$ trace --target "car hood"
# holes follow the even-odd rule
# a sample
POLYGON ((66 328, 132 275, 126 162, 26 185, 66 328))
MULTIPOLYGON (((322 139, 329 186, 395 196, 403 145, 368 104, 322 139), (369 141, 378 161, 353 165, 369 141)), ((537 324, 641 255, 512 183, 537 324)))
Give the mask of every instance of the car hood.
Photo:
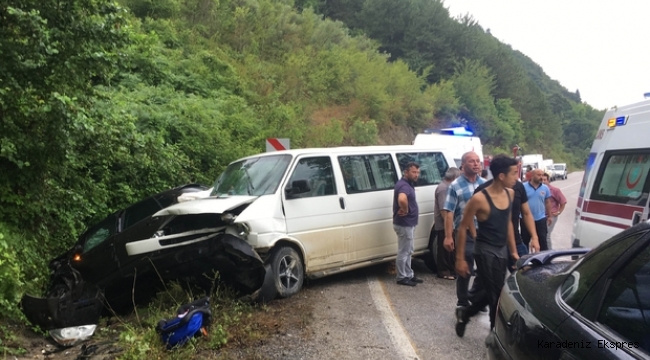
POLYGON ((210 213, 220 214, 243 205, 250 204, 259 197, 256 196, 233 196, 229 197, 212 197, 179 203, 161 210, 153 215, 155 217, 159 216, 201 214, 210 213))
POLYGON ((575 262, 569 257, 583 255, 590 250, 586 248, 578 249, 552 250, 523 256, 517 261, 516 266, 518 270, 516 274, 518 284, 521 290, 534 297, 542 299, 549 295, 553 298, 557 286, 566 275, 565 270, 575 262), (565 261, 557 261, 563 259, 565 261))
POLYGON ((582 248, 577 249, 551 250, 529 255, 522 256, 517 263, 518 271, 508 279, 507 286, 513 293, 517 293, 516 298, 532 317, 527 320, 532 324, 543 324, 553 331, 568 315, 557 304, 556 297, 558 289, 566 278, 569 268, 576 262, 570 257, 583 255, 590 250, 582 248))

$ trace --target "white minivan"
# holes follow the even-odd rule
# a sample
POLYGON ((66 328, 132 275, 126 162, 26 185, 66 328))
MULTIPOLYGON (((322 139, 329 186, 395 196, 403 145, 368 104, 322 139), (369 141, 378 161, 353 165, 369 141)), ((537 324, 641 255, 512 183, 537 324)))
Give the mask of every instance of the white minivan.
POLYGON ((232 162, 218 178, 210 197, 177 204, 160 211, 155 216, 173 215, 190 217, 199 215, 204 219, 206 228, 238 236, 248 242, 265 262, 270 273, 264 287, 271 288, 281 297, 291 296, 300 290, 305 277, 316 278, 395 259, 397 251, 397 239, 392 226, 393 189, 395 184, 402 175, 402 169, 409 161, 420 164, 420 176, 415 188, 419 209, 419 222, 415 232, 415 255, 424 255, 428 267, 435 271, 435 264, 431 251, 433 246, 434 192, 449 167, 454 165, 453 156, 447 152, 414 145, 396 146, 347 147, 299 149, 259 154, 232 162))
POLYGON ((650 99, 634 104, 612 108, 606 112, 597 133, 587 160, 586 167, 578 198, 572 237, 573 247, 594 247, 618 233, 640 222, 648 221, 650 210, 650 142, 648 138, 650 131, 650 99))

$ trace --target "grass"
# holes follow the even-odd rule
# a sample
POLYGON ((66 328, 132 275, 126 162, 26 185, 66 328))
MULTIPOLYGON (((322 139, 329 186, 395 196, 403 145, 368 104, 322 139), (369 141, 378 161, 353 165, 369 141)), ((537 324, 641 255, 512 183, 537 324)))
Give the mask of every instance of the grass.
POLYGON ((84 343, 58 352, 47 334, 25 326, 6 339, 12 339, 10 344, 4 344, 15 351, 5 353, 3 358, 14 358, 8 355, 42 356, 43 352, 53 352, 46 358, 57 359, 76 358, 94 358, 99 355, 103 358, 132 360, 149 359, 252 359, 265 358, 259 347, 273 342, 275 338, 291 333, 299 333, 307 327, 312 318, 312 306, 303 303, 302 296, 276 300, 268 304, 253 304, 238 300, 235 292, 224 286, 219 286, 213 289, 210 301, 212 320, 207 336, 201 336, 193 338, 183 346, 168 351, 155 329, 159 320, 173 318, 179 306, 203 297, 203 294, 181 286, 177 283, 172 283, 166 290, 158 294, 151 303, 144 307, 138 307, 131 314, 102 318, 92 338, 84 343))

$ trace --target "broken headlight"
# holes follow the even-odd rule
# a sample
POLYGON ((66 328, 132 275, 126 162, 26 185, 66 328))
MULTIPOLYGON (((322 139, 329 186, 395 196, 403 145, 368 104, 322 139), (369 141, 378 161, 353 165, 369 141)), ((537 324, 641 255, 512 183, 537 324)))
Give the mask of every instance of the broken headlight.
POLYGON ((231 213, 226 212, 221 215, 221 219, 224 223, 229 224, 230 224, 235 220, 237 216, 231 213))
POLYGON ((246 237, 250 232, 250 227, 245 223, 233 223, 227 227, 225 233, 233 235, 245 239, 246 237))

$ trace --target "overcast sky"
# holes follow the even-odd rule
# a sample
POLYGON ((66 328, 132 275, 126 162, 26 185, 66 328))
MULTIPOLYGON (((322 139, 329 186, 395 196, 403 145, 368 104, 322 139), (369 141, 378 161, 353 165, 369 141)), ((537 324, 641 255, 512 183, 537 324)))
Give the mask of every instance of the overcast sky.
POLYGON ((445 7, 449 8, 452 17, 469 13, 485 29, 489 29, 493 36, 523 53, 540 65, 548 76, 558 81, 570 91, 579 90, 583 101, 597 109, 601 109, 628 104, 643 100, 643 94, 650 92, 650 0, 444 0, 445 7))

